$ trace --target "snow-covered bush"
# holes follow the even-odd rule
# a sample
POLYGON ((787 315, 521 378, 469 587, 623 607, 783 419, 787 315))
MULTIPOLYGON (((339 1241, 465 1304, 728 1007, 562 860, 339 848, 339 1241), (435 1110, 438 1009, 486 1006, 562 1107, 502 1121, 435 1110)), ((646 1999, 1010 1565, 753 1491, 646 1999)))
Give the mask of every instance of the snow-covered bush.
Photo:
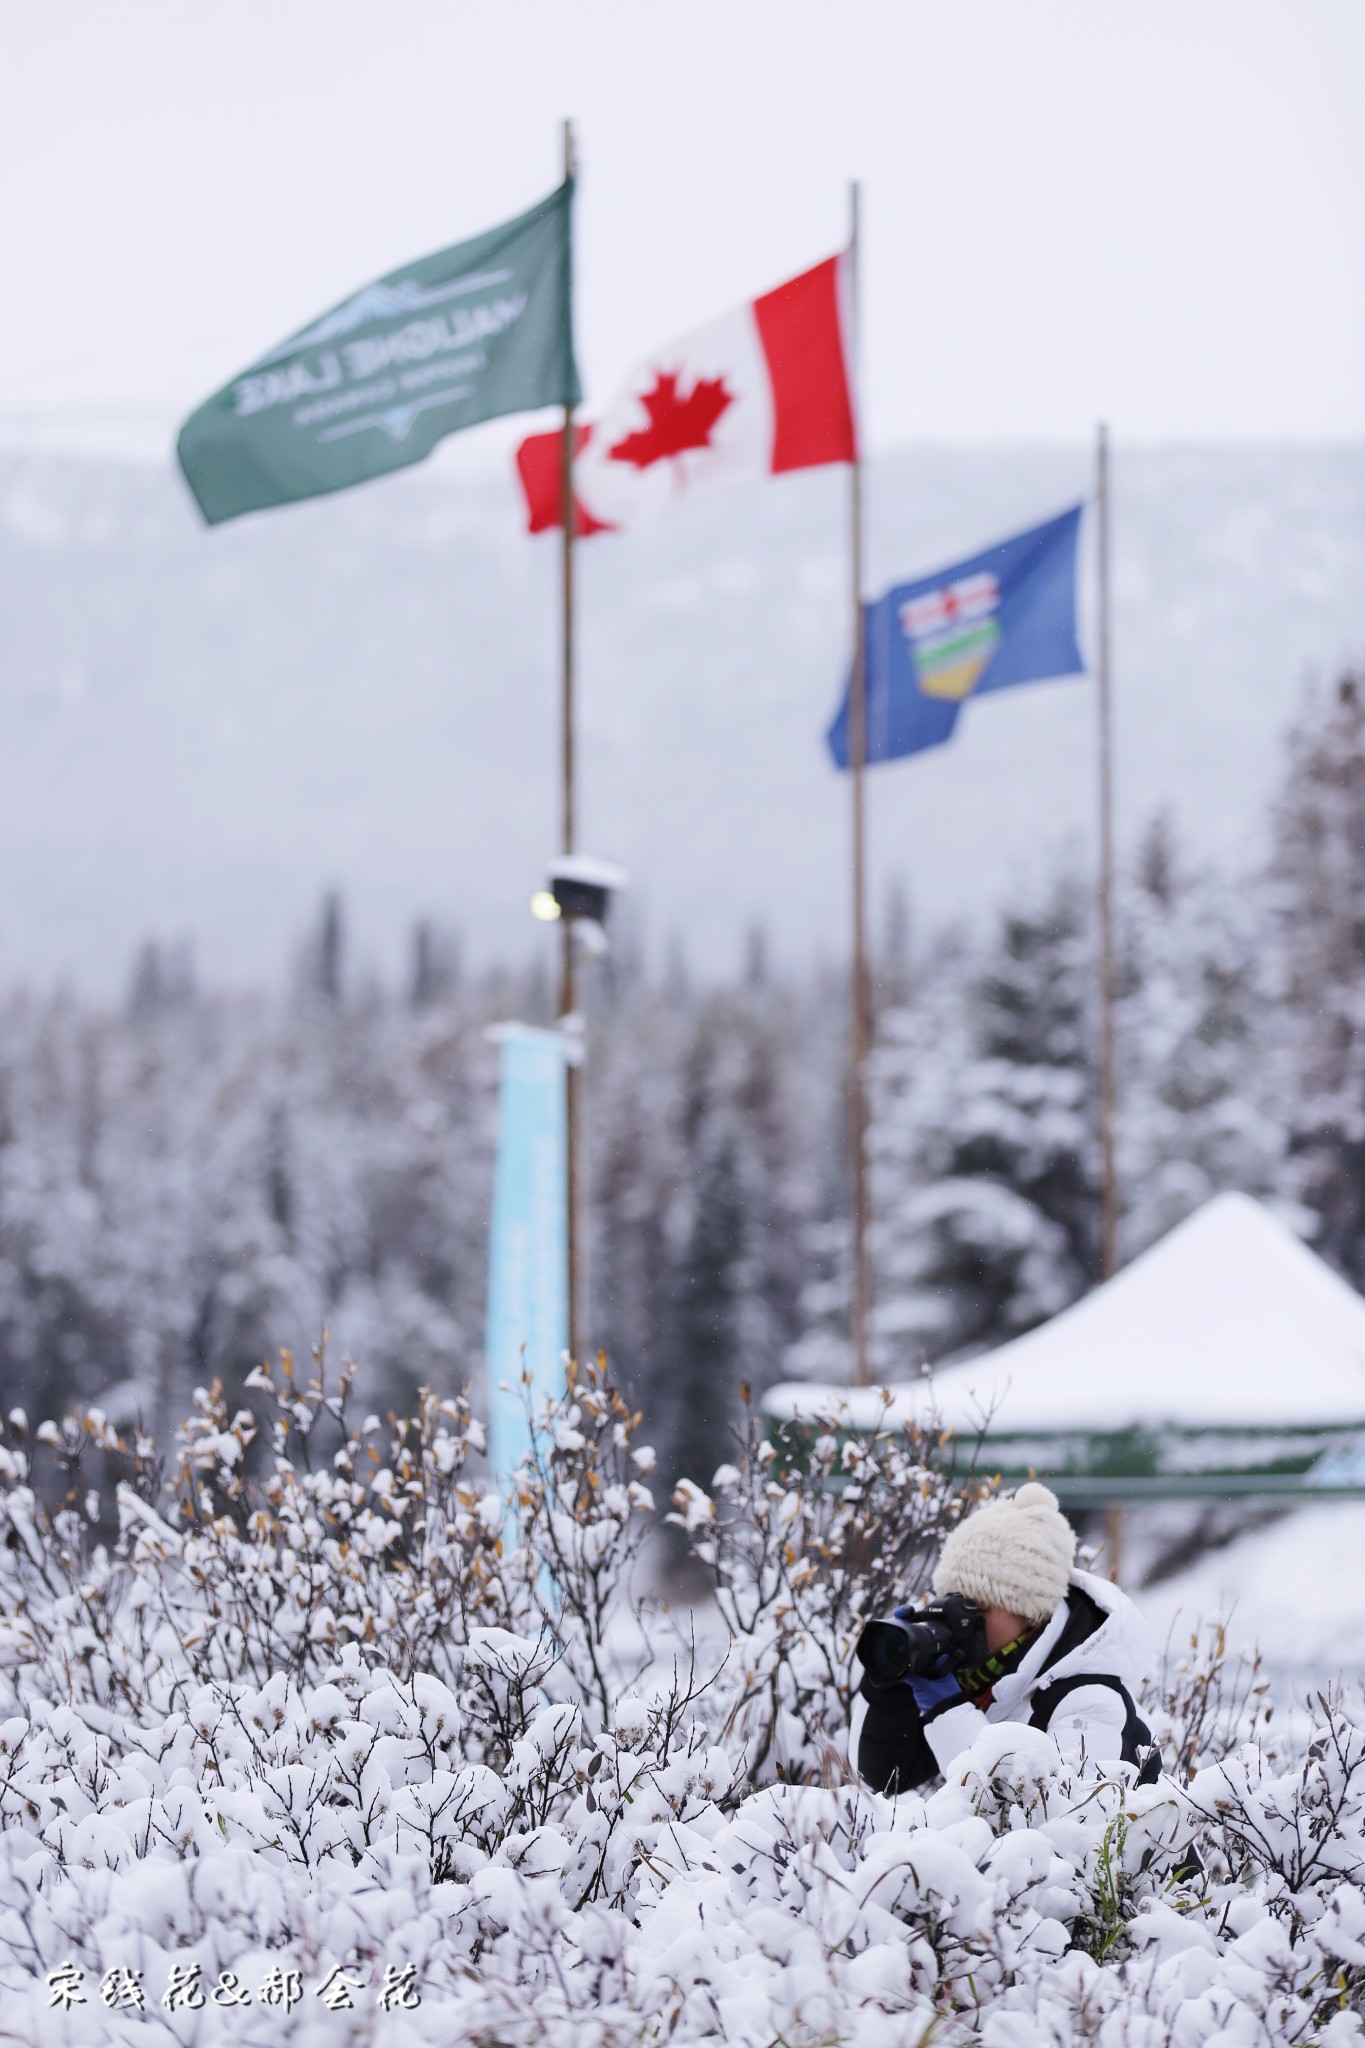
POLYGON ((352 1371, 297 1377, 288 1359, 257 1382, 262 1421, 201 1395, 166 1472, 149 1440, 120 1440, 97 1413, 39 1433, 13 1415, 0 1454, 0 1968, 6 2037, 16 2040, 242 2042, 372 2042, 643 2044, 668 2041, 815 2044, 1223 2044, 1358 2041, 1365 1990, 1365 1711, 1344 1696, 1318 1699, 1298 1747, 1271 1712, 1255 1666, 1233 1669, 1215 1631, 1169 1667, 1157 1717, 1171 1774, 1152 1787, 1062 1758, 1048 1737, 1023 1727, 989 1726, 940 1788, 888 1802, 855 1786, 841 1762, 848 1651, 861 1616, 912 1585, 974 1488, 952 1475, 939 1439, 899 1435, 842 1445, 831 1430, 794 1460, 751 1425, 734 1464, 675 1493, 673 1513, 714 1581, 720 1644, 650 1601, 635 1582, 655 1510, 647 1485, 652 1458, 602 1364, 572 1370, 506 1503, 481 1472, 482 1433, 465 1400, 424 1395, 414 1417, 354 1419, 352 1371), (119 1501, 117 1534, 101 1512, 107 1488, 119 1501))
POLYGON ((885 1612, 923 1588, 942 1536, 984 1490, 972 1477, 955 1473, 952 1439, 916 1429, 882 1429, 859 1439, 840 1434, 833 1423, 821 1430, 793 1429, 781 1448, 764 1434, 744 1388, 745 1432, 740 1460, 717 1469, 709 1495, 690 1480, 678 1485, 672 1521, 683 1527, 696 1557, 711 1575, 718 1611, 728 1630, 732 1650, 716 1689, 727 1698, 726 1730, 743 1745, 747 1781, 755 1784, 772 1771, 790 1781, 818 1779, 843 1752, 850 1706, 848 1671, 862 1620, 885 1612))

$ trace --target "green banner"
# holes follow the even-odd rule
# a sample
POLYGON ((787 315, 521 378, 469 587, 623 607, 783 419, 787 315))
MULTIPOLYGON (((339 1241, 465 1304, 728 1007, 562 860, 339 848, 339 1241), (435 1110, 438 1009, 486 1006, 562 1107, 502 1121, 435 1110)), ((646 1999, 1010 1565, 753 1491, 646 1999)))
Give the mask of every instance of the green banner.
POLYGON ((498 228, 405 267, 367 286, 265 356, 196 410, 181 429, 177 454, 205 520, 215 524, 243 513, 328 493, 423 460, 445 436, 496 416, 578 401, 580 394, 573 350, 571 294, 571 180, 531 210, 498 228))

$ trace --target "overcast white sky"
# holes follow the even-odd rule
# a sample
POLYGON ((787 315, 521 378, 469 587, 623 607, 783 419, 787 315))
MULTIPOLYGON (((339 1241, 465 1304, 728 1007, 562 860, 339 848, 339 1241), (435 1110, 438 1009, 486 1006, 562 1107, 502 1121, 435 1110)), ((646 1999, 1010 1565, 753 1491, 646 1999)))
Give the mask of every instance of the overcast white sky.
MULTIPOLYGON (((1360 0, 894 0, 697 0, 670 8, 644 0, 406 0, 388 10, 354 0, 0 0, 0 276, 0 413, 136 406, 169 423, 277 340, 372 275, 497 222, 557 182, 560 116, 574 115, 580 134, 578 345, 589 401, 602 401, 638 354, 826 254, 845 237, 848 178, 865 185, 865 405, 871 444, 933 439, 1079 440, 1102 414, 1127 441, 1365 437, 1365 7, 1360 0)), ((468 459, 501 449, 506 429, 474 436, 468 459)))

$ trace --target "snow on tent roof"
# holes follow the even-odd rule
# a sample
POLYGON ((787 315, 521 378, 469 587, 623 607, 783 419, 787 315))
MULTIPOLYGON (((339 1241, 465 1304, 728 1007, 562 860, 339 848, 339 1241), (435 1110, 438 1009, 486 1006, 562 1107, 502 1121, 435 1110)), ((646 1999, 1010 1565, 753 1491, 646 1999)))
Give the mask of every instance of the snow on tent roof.
MULTIPOLYGON (((1042 1326, 979 1359, 943 1370, 932 1381, 932 1397, 945 1424, 975 1428, 988 1408, 992 1436, 1038 1431, 1108 1433, 1135 1428, 1281 1428, 1365 1424, 1365 1301, 1262 1207, 1244 1195, 1224 1194, 1211 1201, 1108 1282, 1042 1326)), ((841 1413, 855 1429, 908 1421, 931 1406, 928 1382, 893 1389, 892 1408, 883 1412, 880 1389, 820 1388, 792 1383, 772 1390, 764 1401, 768 1414, 784 1419, 841 1413)))

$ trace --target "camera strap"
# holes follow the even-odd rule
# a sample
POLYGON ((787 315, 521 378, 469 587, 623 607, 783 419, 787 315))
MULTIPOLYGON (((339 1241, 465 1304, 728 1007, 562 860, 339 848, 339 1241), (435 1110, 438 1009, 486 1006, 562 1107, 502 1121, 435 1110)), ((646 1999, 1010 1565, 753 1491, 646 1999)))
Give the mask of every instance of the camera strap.
POLYGON ((1040 1632, 1040 1624, 1028 1629, 977 1664, 955 1673, 960 1689, 967 1698, 972 1699, 989 1690, 1000 1680, 1016 1669, 1040 1632))

